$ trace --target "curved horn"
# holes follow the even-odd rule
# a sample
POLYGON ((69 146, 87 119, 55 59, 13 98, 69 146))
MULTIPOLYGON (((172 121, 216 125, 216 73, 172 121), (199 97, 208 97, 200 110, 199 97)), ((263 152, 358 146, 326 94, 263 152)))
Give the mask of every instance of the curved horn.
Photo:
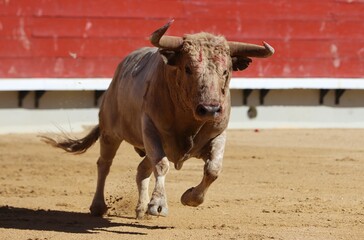
POLYGON ((152 33, 150 37, 150 42, 156 47, 168 50, 177 50, 181 48, 183 44, 183 38, 179 37, 171 36, 163 36, 170 26, 174 21, 173 19, 166 24, 152 33))
POLYGON ((252 44, 236 42, 228 42, 230 49, 230 55, 233 56, 254 57, 261 58, 265 58, 270 56, 274 54, 275 51, 274 48, 267 43, 263 41, 263 46, 252 44))

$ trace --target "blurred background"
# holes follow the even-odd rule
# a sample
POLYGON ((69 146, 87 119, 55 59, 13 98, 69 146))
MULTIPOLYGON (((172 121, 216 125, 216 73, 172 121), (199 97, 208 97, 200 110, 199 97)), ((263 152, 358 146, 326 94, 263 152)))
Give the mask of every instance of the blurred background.
POLYGON ((247 71, 237 73, 236 76, 253 77, 364 77, 364 1, 354 0, 243 0, 239 1, 227 0, 164 1, 142 0, 94 0, 90 1, 78 0, 0 0, 0 77, 111 77, 119 61, 132 50, 144 46, 150 46, 147 37, 155 30, 172 18, 176 20, 167 34, 181 36, 186 33, 205 31, 226 36, 226 39, 260 44, 263 40, 268 42, 278 50, 273 59, 256 61, 247 71))
POLYGON ((147 40, 151 33, 171 19, 176 20, 166 34, 180 36, 184 34, 204 31, 222 35, 231 40, 260 44, 265 40, 276 49, 275 55, 267 59, 255 59, 249 68, 244 71, 234 73, 232 84, 233 105, 232 122, 230 126, 234 128, 254 127, 360 127, 364 126, 364 0, 238 0, 198 0, 194 1, 182 0, 163 1, 149 0, 91 0, 0 0, 0 124, 2 128, 22 131, 39 129, 31 119, 35 118, 42 127, 50 124, 57 125, 77 123, 81 125, 97 122, 97 106, 119 62, 129 53, 137 48, 151 45, 147 40))

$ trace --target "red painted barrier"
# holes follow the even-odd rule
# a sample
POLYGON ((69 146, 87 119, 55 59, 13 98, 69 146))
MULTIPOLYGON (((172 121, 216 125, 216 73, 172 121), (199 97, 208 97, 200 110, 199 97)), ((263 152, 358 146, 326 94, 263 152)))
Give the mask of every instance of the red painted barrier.
POLYGON ((228 40, 242 41, 260 44, 263 39, 275 47, 276 53, 272 58, 256 60, 246 71, 235 73, 236 77, 364 77, 364 0, 304 0, 247 0, 243 1, 233 0, 201 0, 193 1, 183 0, 167 1, 145 0, 126 0, 122 1, 100 0, 85 1, 81 0, 0 0, 0 77, 111 77, 117 65, 127 53, 137 48, 150 45, 147 39, 148 35, 171 18, 176 20, 167 34, 174 35, 204 31, 225 35, 228 40))

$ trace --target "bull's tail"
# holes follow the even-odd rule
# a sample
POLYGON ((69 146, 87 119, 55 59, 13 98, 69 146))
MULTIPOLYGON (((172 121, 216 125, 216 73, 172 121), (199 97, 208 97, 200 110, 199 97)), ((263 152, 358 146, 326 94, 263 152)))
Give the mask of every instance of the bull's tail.
POLYGON ((97 125, 83 138, 79 139, 69 138, 71 137, 63 136, 61 140, 56 140, 52 138, 45 136, 41 136, 42 141, 54 147, 60 148, 66 151, 67 152, 77 154, 81 154, 87 151, 87 149, 91 147, 98 139, 100 135, 100 130, 99 125, 97 125))

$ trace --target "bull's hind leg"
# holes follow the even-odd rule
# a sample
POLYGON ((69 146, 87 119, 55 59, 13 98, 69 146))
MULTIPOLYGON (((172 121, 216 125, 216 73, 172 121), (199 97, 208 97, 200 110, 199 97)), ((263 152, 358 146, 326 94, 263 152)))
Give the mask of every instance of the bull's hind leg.
POLYGON ((218 136, 211 142, 209 155, 204 159, 205 163, 204 168, 204 175, 202 180, 200 184, 187 190, 181 197, 181 201, 184 205, 193 206, 195 207, 203 203, 205 195, 209 187, 217 178, 222 169, 222 164, 225 145, 226 134, 225 132, 218 136))
POLYGON ((121 141, 110 138, 104 135, 101 135, 100 140, 100 156, 97 162, 97 168, 98 174, 96 191, 90 208, 91 214, 95 216, 100 216, 104 215, 107 211, 107 206, 104 199, 104 189, 106 178, 108 174, 114 157, 118 148, 119 148, 121 141))

